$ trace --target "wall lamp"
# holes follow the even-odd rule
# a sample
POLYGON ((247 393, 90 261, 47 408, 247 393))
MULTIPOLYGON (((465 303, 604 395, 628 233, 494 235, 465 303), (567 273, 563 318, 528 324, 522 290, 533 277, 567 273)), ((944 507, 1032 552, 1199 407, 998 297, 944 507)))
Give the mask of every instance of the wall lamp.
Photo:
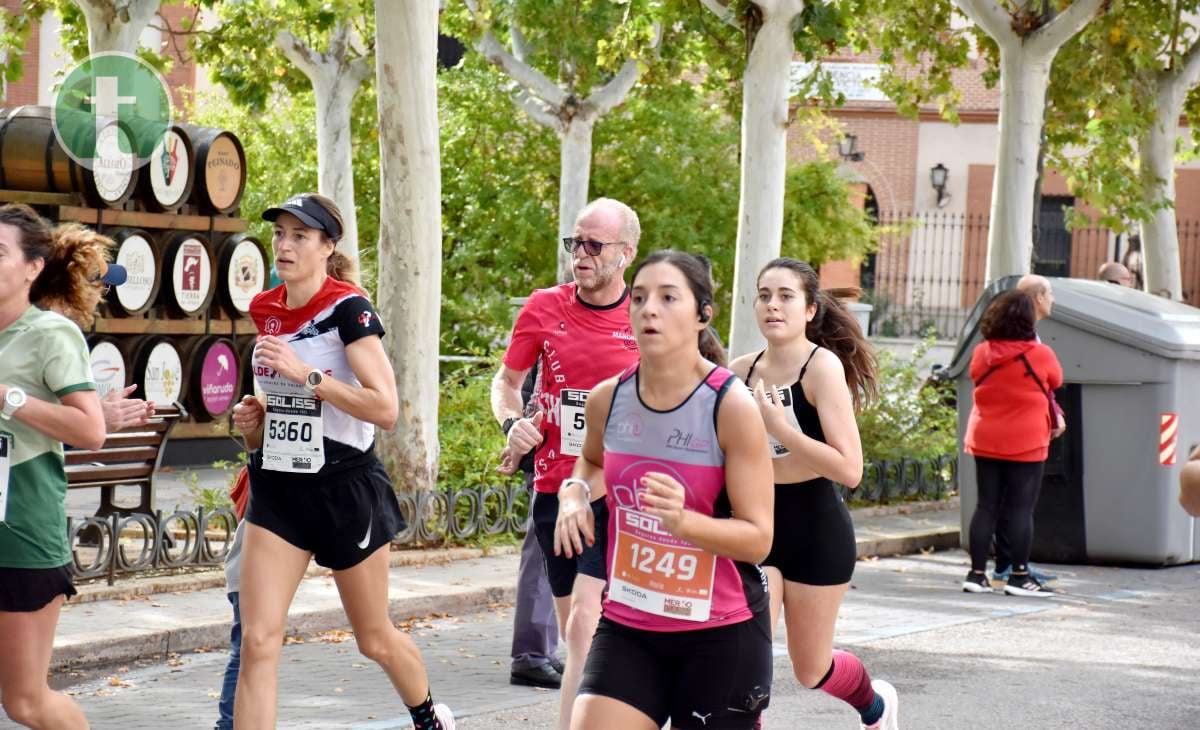
POLYGON ((930 177, 932 186, 937 194, 936 206, 940 208, 944 207, 950 200, 950 195, 946 190, 948 178, 948 170, 943 164, 939 163, 932 168, 930 177))
POLYGON ((838 144, 839 154, 843 160, 852 161, 862 161, 866 154, 857 150, 857 136, 853 134, 847 133, 841 137, 838 144))

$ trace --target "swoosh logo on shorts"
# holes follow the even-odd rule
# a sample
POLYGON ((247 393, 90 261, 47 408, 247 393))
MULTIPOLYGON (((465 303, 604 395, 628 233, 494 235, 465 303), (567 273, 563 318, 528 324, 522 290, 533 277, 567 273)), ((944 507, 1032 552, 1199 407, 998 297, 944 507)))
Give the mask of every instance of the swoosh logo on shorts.
POLYGON ((367 532, 362 540, 356 544, 359 549, 366 549, 370 541, 373 527, 373 510, 370 515, 367 532))

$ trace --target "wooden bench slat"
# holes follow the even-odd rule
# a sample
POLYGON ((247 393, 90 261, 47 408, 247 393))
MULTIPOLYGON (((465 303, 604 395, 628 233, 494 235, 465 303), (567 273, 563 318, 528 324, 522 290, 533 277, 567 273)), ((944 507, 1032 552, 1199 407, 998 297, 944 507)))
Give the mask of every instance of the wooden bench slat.
POLYGON ((92 464, 97 462, 106 464, 130 462, 152 462, 156 459, 158 452, 157 444, 137 447, 123 448, 105 448, 95 451, 82 451, 74 450, 66 452, 66 464, 70 466, 92 464))
POLYGON ((157 449, 162 440, 162 435, 158 433, 143 433, 129 432, 131 433, 113 434, 109 434, 102 448, 104 450, 127 447, 142 446, 151 446, 157 449))
POLYGON ((98 465, 92 464, 76 466, 67 466, 66 471, 69 483, 85 481, 105 481, 131 479, 142 477, 147 478, 152 475, 154 467, 153 462, 136 464, 104 464, 98 465))
POLYGON ((149 485, 151 481, 147 478, 142 478, 138 479, 127 479, 71 482, 68 483, 68 489, 77 489, 107 487, 124 487, 141 488, 149 485))
POLYGON ((172 424, 174 419, 169 420, 156 418, 144 425, 134 426, 109 435, 122 434, 145 433, 155 433, 160 434, 166 431, 172 424))

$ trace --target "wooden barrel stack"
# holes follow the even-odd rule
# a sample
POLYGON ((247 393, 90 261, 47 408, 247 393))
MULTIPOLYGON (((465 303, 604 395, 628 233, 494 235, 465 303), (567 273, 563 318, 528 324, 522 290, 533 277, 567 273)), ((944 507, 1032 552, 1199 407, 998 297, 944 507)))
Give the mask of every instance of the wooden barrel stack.
MULTIPOLYGON (((248 375, 254 328, 248 317, 249 301, 268 284, 269 260, 263 243, 245 234, 247 222, 238 214, 246 182, 246 160, 241 143, 233 132, 183 123, 155 127, 154 134, 161 135, 148 160, 140 166, 115 152, 89 169, 70 157, 55 134, 51 108, 36 106, 0 109, 0 202, 26 202, 52 222, 76 221, 94 228, 114 240, 113 260, 128 270, 128 281, 109 292, 88 338, 94 376, 102 394, 134 384, 137 396, 163 404, 182 403, 191 416, 176 427, 176 437, 220 436, 227 432, 224 418, 249 385, 248 375)), ((100 120, 92 134, 114 140, 146 133, 135 121, 100 120)))

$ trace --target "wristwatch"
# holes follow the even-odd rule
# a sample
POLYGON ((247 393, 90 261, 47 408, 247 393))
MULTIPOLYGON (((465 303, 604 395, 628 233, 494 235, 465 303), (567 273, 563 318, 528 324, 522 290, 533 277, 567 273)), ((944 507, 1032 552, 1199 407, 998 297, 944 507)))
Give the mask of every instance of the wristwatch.
POLYGON ((27 400, 27 395, 21 388, 15 387, 10 387, 7 391, 4 400, 2 409, 0 409, 0 419, 9 420, 20 408, 24 406, 27 400))
POLYGON ((318 369, 313 369, 307 374, 304 385, 305 389, 309 392, 315 394, 315 389, 324 381, 324 374, 318 369))
POLYGON ((509 417, 503 420, 501 427, 503 432, 506 437, 510 431, 515 423, 521 419, 514 417, 509 417))

